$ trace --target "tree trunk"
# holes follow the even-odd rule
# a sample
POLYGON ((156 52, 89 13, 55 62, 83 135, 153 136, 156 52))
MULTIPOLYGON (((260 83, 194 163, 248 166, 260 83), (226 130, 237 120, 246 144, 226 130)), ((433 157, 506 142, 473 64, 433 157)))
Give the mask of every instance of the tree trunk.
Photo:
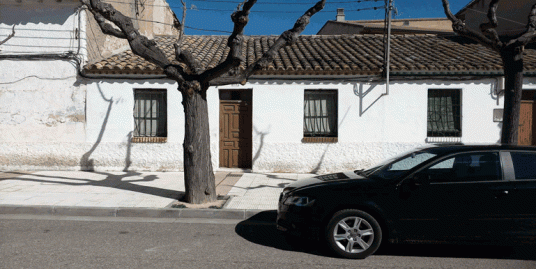
POLYGON ((520 47, 507 47, 500 51, 503 63, 505 76, 505 91, 503 123, 501 141, 502 144, 517 145, 518 141, 518 131, 522 93, 523 75, 523 64, 522 51, 520 47))
POLYGON ((185 118, 184 157, 184 168, 185 192, 184 202, 197 204, 215 201, 217 198, 215 187, 215 179, 211 159, 209 129, 208 109, 206 97, 206 91, 208 87, 199 88, 202 87, 197 83, 183 83, 180 89, 182 93, 185 118))

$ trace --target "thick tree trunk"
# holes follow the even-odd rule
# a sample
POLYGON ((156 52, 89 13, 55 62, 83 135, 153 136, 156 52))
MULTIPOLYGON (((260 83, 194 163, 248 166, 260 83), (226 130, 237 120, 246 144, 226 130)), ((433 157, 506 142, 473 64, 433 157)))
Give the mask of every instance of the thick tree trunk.
POLYGON ((518 141, 518 131, 522 93, 523 75, 523 61, 521 49, 520 47, 515 48, 507 47, 501 51, 501 57, 503 62, 505 77, 505 89, 504 110, 501 143, 504 144, 517 145, 518 141))
POLYGON ((185 193, 184 202, 197 204, 215 201, 217 198, 215 187, 215 179, 211 159, 209 129, 208 109, 206 97, 206 88, 200 89, 199 83, 184 83, 181 88, 185 117, 184 158, 184 167, 185 193))

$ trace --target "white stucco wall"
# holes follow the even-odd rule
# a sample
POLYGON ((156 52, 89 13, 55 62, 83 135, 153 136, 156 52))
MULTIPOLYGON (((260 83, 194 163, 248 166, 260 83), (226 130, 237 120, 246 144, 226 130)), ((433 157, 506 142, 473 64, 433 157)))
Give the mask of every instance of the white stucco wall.
POLYGON ((83 14, 77 12, 80 3, 76 1, 66 1, 58 2, 51 0, 18 2, 6 0, 1 2, 0 15, 0 40, 4 40, 12 31, 15 25, 15 35, 0 47, 0 55, 12 57, 0 59, 0 169, 9 170, 32 169, 53 169, 78 166, 79 157, 73 149, 85 147, 85 109, 86 87, 80 83, 75 61, 71 59, 62 59, 51 57, 55 55, 64 55, 69 52, 77 55, 83 63, 85 56, 85 27, 83 23, 83 14), (36 57, 45 54, 48 58, 36 57))
MULTIPOLYGON (((253 81, 243 86, 235 85, 208 89, 208 99, 212 158, 215 169, 219 168, 219 104, 218 89, 253 89, 253 157, 252 170, 259 172, 326 172, 362 168, 386 158, 419 145, 427 144, 427 99, 428 89, 460 89, 462 98, 462 143, 497 143, 500 137, 500 124, 492 120, 493 109, 502 108, 502 96, 498 102, 495 93, 496 79, 484 79, 479 81, 461 82, 441 82, 432 80, 415 82, 392 82, 388 95, 381 95, 386 92, 385 85, 359 82, 253 81), (339 133, 337 143, 303 143, 303 113, 304 89, 333 89, 338 91, 338 111, 339 133)), ((182 148, 184 127, 182 98, 175 82, 165 80, 73 79, 44 84, 36 78, 32 85, 27 81, 22 85, 36 88, 35 92, 12 94, 13 89, 0 88, 2 119, 0 139, 1 147, 0 169, 24 168, 30 169, 158 170, 163 171, 182 170, 182 148), (168 109, 168 138, 166 143, 131 143, 129 138, 134 128, 133 114, 134 100, 134 89, 166 89, 168 109), (83 121, 71 121, 68 111, 77 111, 86 117, 83 121), (38 101, 43 105, 37 106, 29 104, 38 101), (21 112, 26 121, 18 120, 21 112), (42 85, 50 85, 48 92, 42 85)), ((524 88, 536 90, 536 80, 527 77, 524 88)))
MULTIPOLYGON (((88 118, 86 127, 87 133, 86 142, 92 145, 92 149, 84 154, 95 170, 122 170, 126 168, 133 170, 147 170, 170 171, 183 169, 183 154, 182 147, 184 136, 184 114, 182 104, 182 97, 177 88, 176 82, 163 80, 156 81, 152 80, 143 81, 115 80, 96 80, 89 83, 87 91, 87 112, 88 118), (168 135, 166 143, 131 143, 130 138, 134 129, 133 109, 134 105, 134 89, 165 89, 167 93, 167 121, 168 135)), ((208 96, 212 156, 216 156, 213 160, 213 166, 218 168, 218 124, 219 108, 217 91, 209 91, 208 96)))
MULTIPOLYGON (((80 18, 77 12, 81 4, 79 1, 69 0, 58 2, 54 0, 43 0, 42 2, 35 0, 27 0, 19 3, 14 0, 2 0, 0 3, 0 40, 4 40, 7 36, 11 34, 13 26, 15 26, 15 36, 0 46, 0 50, 2 54, 9 54, 56 53, 77 52, 79 44, 77 37, 77 33, 85 22, 85 18, 80 18)), ((80 38, 85 39, 82 33, 80 38)))
POLYGON ((386 93, 385 84, 353 82, 327 82, 321 83, 279 81, 269 82, 254 82, 238 87, 219 87, 221 89, 253 88, 253 170, 260 172, 316 172, 321 173, 340 170, 362 168, 401 152, 429 142, 427 138, 427 101, 428 89, 460 89, 462 98, 462 133, 461 142, 466 144, 485 143, 497 143, 500 138, 500 125, 492 120, 493 109, 503 107, 502 96, 497 103, 497 97, 492 92, 496 84, 494 78, 477 81, 453 82, 429 81, 391 82, 389 95, 381 95, 386 93), (337 143, 303 143, 303 111, 304 93, 305 89, 338 89, 338 111, 339 131, 337 143))

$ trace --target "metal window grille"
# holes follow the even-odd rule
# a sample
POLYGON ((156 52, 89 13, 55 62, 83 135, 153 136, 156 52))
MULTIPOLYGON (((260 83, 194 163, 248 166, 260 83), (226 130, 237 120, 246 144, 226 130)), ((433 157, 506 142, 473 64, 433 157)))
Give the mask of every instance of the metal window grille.
POLYGON ((429 89, 428 94, 428 108, 427 131, 428 137, 461 137, 461 105, 460 90, 454 89, 429 89))
POLYGON ((135 124, 134 137, 167 137, 167 119, 166 90, 135 90, 134 120, 135 124))
POLYGON ((304 97, 304 137, 337 137, 338 133, 337 126, 337 106, 338 98, 336 90, 306 90, 304 97))

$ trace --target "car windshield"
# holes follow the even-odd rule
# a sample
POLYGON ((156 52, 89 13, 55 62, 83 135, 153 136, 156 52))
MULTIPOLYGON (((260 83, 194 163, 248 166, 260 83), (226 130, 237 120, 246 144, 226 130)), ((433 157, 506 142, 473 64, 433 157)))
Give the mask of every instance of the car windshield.
POLYGON ((371 167, 367 169, 355 171, 356 173, 361 174, 365 176, 373 176, 382 178, 387 179, 393 179, 401 175, 415 167, 429 160, 438 155, 427 149, 414 151, 414 150, 397 155, 371 167))

